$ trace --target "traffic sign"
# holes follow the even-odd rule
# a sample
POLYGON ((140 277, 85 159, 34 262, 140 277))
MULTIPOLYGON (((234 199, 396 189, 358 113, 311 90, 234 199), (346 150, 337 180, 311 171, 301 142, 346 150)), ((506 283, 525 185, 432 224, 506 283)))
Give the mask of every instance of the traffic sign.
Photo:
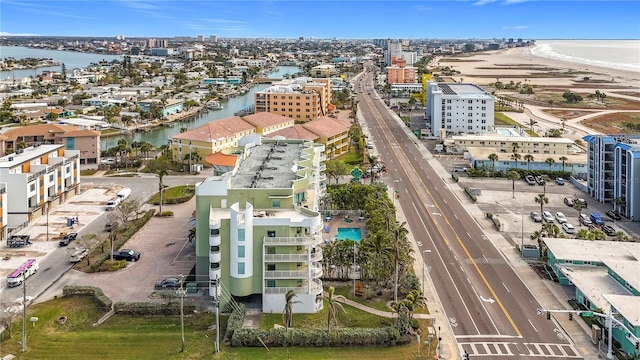
POLYGON ((580 315, 583 317, 592 317, 594 316, 594 312, 592 311, 584 311, 583 313, 582 311, 580 315))

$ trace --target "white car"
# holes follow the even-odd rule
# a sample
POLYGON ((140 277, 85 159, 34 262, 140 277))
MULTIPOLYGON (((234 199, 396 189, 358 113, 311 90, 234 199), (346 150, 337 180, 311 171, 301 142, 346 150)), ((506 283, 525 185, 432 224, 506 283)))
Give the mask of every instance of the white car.
POLYGON ((561 212, 556 212, 555 217, 555 219, 559 222, 557 223, 563 224, 567 222, 566 216, 561 212))
POLYGON ((562 224, 562 229, 568 234, 575 234, 575 229, 573 225, 565 222, 565 223, 562 224))
POLYGON ((548 211, 544 211, 542 214, 542 217, 545 222, 554 222, 554 218, 552 214, 548 211))

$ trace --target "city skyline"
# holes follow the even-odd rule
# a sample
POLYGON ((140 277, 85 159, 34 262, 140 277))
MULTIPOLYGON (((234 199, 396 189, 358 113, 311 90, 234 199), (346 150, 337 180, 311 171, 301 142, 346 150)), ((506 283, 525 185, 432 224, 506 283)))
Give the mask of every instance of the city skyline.
POLYGON ((640 29, 637 25, 640 18, 640 1, 586 1, 576 0, 554 1, 516 0, 404 1, 241 1, 164 0, 46 1, 23 1, 5 0, 0 6, 0 36, 36 35, 44 36, 153 37, 196 36, 200 35, 235 38, 334 38, 357 39, 386 38, 432 38, 453 39, 474 38, 573 39, 640 39, 640 29), (47 21, 33 21, 45 16, 47 21))

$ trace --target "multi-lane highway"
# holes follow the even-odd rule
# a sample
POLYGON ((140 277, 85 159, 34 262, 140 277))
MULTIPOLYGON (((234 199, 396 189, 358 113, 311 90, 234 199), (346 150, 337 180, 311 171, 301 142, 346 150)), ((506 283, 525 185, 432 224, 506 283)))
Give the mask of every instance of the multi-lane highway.
POLYGON ((353 84, 358 94, 360 114, 367 124, 378 152, 385 162, 395 189, 399 191, 400 203, 410 229, 420 249, 420 255, 430 269, 430 275, 449 322, 460 354, 468 353, 471 358, 532 359, 559 358, 563 359, 582 358, 554 321, 546 320, 546 316, 536 316, 536 310, 541 307, 529 290, 500 252, 495 248, 446 183, 449 174, 437 172, 429 163, 427 154, 422 152, 417 139, 406 131, 377 97, 372 85, 373 71, 369 70, 353 84))

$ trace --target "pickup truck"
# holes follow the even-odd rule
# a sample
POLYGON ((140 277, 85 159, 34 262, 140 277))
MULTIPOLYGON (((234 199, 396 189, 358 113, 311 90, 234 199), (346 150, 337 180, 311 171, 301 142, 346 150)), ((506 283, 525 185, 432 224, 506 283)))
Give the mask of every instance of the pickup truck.
POLYGON ((59 242, 59 246, 65 246, 69 245, 70 242, 76 240, 77 236, 77 233, 67 233, 59 242))
POLYGON ((123 250, 113 252, 113 259, 116 260, 137 261, 140 257, 140 253, 136 251, 129 249, 121 249, 123 250))

